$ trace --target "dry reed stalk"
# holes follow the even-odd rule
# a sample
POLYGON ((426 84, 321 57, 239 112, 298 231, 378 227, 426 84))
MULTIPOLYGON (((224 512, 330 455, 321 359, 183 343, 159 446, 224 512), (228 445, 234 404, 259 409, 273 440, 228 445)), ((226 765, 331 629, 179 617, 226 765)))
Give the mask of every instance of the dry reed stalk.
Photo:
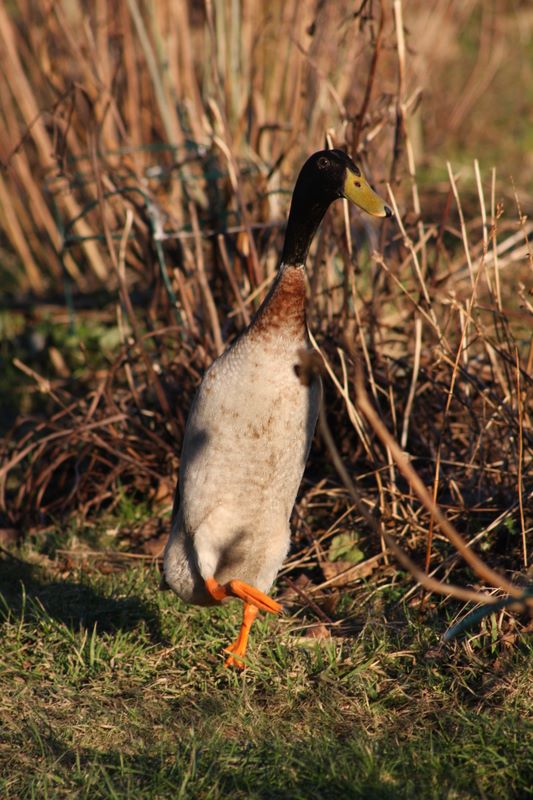
POLYGON ((518 443, 517 466, 517 490, 519 506, 519 512, 522 542, 524 570, 528 568, 528 558, 525 516, 523 500, 523 476, 522 472, 523 468, 524 446, 523 438, 524 434, 522 397, 520 376, 521 372, 520 367, 520 362, 518 348, 515 349, 516 367, 516 401, 518 416, 518 443))
MULTIPOLYGON (((351 479, 341 459, 325 417, 322 406, 319 421, 320 431, 334 465, 346 488, 368 524, 375 530, 402 565, 411 573, 418 583, 429 591, 467 601, 471 601, 479 603, 494 603, 494 598, 489 594, 473 591, 451 584, 445 584, 427 575, 427 573, 419 569, 396 542, 383 528, 367 510, 362 502, 362 496, 351 479)), ((523 593, 519 588, 508 584, 513 589, 512 596, 520 597, 523 593)), ((365 395, 363 395, 363 407, 367 410, 371 408, 365 395)), ((379 420, 371 415, 372 423, 379 420)), ((378 433, 379 424, 375 429, 378 433)))
POLYGON ((224 237, 221 233, 217 237, 217 243, 222 263, 229 282, 235 297, 235 300, 239 308, 239 312, 241 315, 243 325, 247 326, 250 322, 250 315, 243 301, 232 266, 229 259, 224 237))
POLYGON ((128 5, 132 20, 145 58, 152 83, 158 108, 165 131, 167 141, 174 145, 182 144, 181 131, 173 104, 170 102, 164 87, 160 69, 150 39, 145 22, 141 14, 137 0, 127 0, 128 5))
POLYGON ((219 321, 215 303, 206 276, 200 230, 195 206, 191 202, 189 205, 189 212, 192 222, 195 239, 196 265, 198 272, 198 276, 207 312, 207 316, 210 321, 213 340, 216 354, 220 356, 224 349, 219 321))
POLYGON ((403 450, 406 449, 408 438, 410 421, 416 390, 420 368, 422 341, 422 333, 423 329, 421 317, 416 315, 414 323, 415 327, 415 336, 412 377, 410 384, 409 391, 404 411, 400 443, 403 450))
POLYGON ((429 318, 433 326, 438 333, 440 339, 445 340, 436 320, 430 299, 428 290, 423 276, 417 250, 411 238, 408 234, 404 225, 394 193, 390 184, 386 184, 389 196, 393 209, 396 221, 400 229, 403 239, 403 244, 409 251, 411 256, 411 260, 427 310, 423 315, 429 318))
POLYGON ((125 125, 128 132, 128 142, 133 149, 132 158, 137 172, 141 175, 145 159, 141 149, 143 141, 142 121, 139 112, 141 104, 141 82, 139 74, 134 42, 133 25, 131 17, 125 4, 121 3, 119 11, 120 15, 120 26, 123 32, 124 40, 124 67, 126 86, 124 101, 124 109, 125 125))
POLYGON ((500 284, 498 255, 497 244, 497 221, 500 214, 496 204, 496 169, 492 168, 491 197, 491 237, 493 249, 494 269, 497 308, 502 311, 501 289, 500 284))
POLYGON ((482 253, 480 257, 485 267, 485 277, 490 295, 492 296, 492 289, 489 271, 486 267, 487 263, 487 258, 489 246, 489 238, 485 199, 482 185, 478 159, 474 159, 474 169, 481 213, 482 233, 482 253))
MULTIPOLYGON (((325 353, 320 348, 311 332, 309 332, 311 343, 323 362, 329 376, 345 403, 351 422, 361 441, 369 459, 372 459, 372 453, 370 443, 367 435, 365 431, 363 422, 355 407, 350 399, 347 381, 347 372, 344 361, 343 364, 344 382, 341 384, 334 372, 325 353)), ((343 352, 339 348, 337 351, 339 357, 344 358, 343 352)))
POLYGON ((351 148, 353 154, 358 153, 361 134, 370 105, 373 90, 376 82, 376 78, 378 63, 382 53, 382 45, 386 16, 386 8, 384 0, 380 0, 380 8, 378 26, 369 69, 362 101, 353 130, 351 148))
POLYGON ((516 597, 521 596, 522 590, 508 581, 481 561, 469 548, 435 503, 417 474, 412 467, 403 453, 379 418, 369 402, 360 377, 359 376, 357 399, 357 403, 379 437, 383 443, 387 443, 393 454, 397 465, 422 503, 432 514, 445 534, 470 567, 484 580, 501 589, 510 595, 516 597))
POLYGON ((19 216, 16 209, 13 205, 10 193, 2 176, 0 174, 0 201, 2 222, 2 226, 7 235, 20 255, 26 273, 29 286, 33 291, 39 293, 44 290, 45 284, 39 268, 33 257, 31 250, 27 243, 23 230, 19 222, 19 216))
MULTIPOLYGON (((443 437, 447 431, 447 422, 453 395, 461 354, 466 360, 469 347, 468 337, 469 333, 469 326, 473 308, 476 300, 479 281, 482 273, 483 261, 480 261, 475 277, 471 274, 473 280, 472 291, 465 314, 465 320, 461 315, 461 335, 457 349, 450 384, 444 409, 441 430, 437 449, 434 480, 433 485, 433 503, 437 503, 440 472, 440 465, 443 437)), ((468 252, 469 269, 471 265, 465 226, 459 198, 449 163, 448 168, 453 192, 458 204, 465 251, 468 252)), ((431 557, 431 552, 433 537, 434 518, 432 514, 428 533, 425 568, 428 573, 431 557)), ((462 308, 459 309, 462 315, 462 308)))
MULTIPOLYGON (((122 269, 117 256, 105 214, 106 207, 104 203, 100 172, 95 151, 93 151, 93 165, 96 181, 99 205, 101 212, 102 226, 106 240, 108 251, 119 280, 120 296, 128 315, 128 319, 144 362, 147 374, 153 386, 162 411, 174 431, 178 435, 178 429, 164 390, 150 358, 144 346, 140 329, 130 298, 126 281, 125 269, 122 269)), ((127 240, 132 223, 132 214, 127 216, 122 241, 127 240)))
MULTIPOLYGON (((42 122, 41 116, 38 105, 23 69, 15 47, 16 36, 5 7, 0 7, 0 38, 3 43, 9 70, 13 81, 17 86, 16 98, 17 104, 27 126, 31 128, 31 135, 39 152, 40 158, 46 170, 53 170, 54 164, 51 154, 53 150, 52 144, 42 122)), ((84 242, 82 246, 92 267, 101 279, 105 278, 107 271, 96 246, 91 242, 84 242)), ((64 206, 69 217, 78 217, 80 209, 70 196, 66 195, 64 199, 64 206)), ((81 218, 77 226, 81 236, 89 236, 91 231, 81 218)))
MULTIPOLYGON (((73 433, 73 429, 67 429, 56 432, 43 437, 38 441, 28 444, 7 462, 0 466, 0 481, 4 479, 8 472, 35 449, 48 443, 56 439, 66 438, 73 433)), ((92 423, 85 426, 87 430, 99 427, 104 427, 111 424, 125 419, 125 414, 116 414, 109 418, 92 423)))
MULTIPOLYGON (((335 210, 325 220, 310 257, 313 327, 331 384, 328 408, 337 447, 365 487, 364 507, 381 509, 383 528, 397 526, 405 545, 421 551, 430 518, 405 484, 388 444, 382 446, 354 403, 354 337, 366 365, 371 396, 389 430, 397 430, 426 486, 434 481, 438 449, 439 498, 447 514, 471 545, 470 524, 500 535, 491 525, 506 510, 519 520, 517 489, 521 490, 525 533, 529 524, 531 437, 528 367, 516 367, 531 362, 518 333, 522 324, 510 303, 508 287, 527 251, 528 221, 517 232, 502 214, 493 172, 490 209, 485 209, 479 168, 475 165, 482 235, 471 216, 470 193, 461 198, 465 227, 457 231, 457 210, 439 199, 436 207, 417 183, 415 155, 418 146, 409 124, 424 80, 415 50, 441 46, 438 36, 465 19, 456 2, 457 24, 438 1, 430 17, 421 3, 367 5, 367 21, 355 15, 349 2, 303 6, 298 0, 276 1, 265 10, 253 0, 230 4, 212 2, 210 22, 201 5, 164 0, 154 6, 117 0, 114 13, 102 19, 103 0, 88 10, 77 0, 45 17, 45 0, 36 0, 37 27, 22 6, 11 32, 26 88, 16 102, 5 84, 0 91, 0 116, 9 134, 0 157, 12 160, 4 180, 8 199, 0 204, 0 227, 9 201, 20 234, 8 233, 13 252, 33 258, 33 282, 60 292, 57 252, 67 236, 65 268, 79 289, 110 288, 115 276, 125 316, 113 292, 101 313, 106 325, 118 325, 123 345, 116 357, 94 372, 89 363, 79 386, 52 379, 47 423, 19 423, 1 448, 2 515, 16 523, 48 514, 94 514, 117 505, 123 487, 145 499, 160 479, 174 475, 187 407, 200 375, 223 340, 217 308, 232 308, 225 331, 233 335, 235 317, 245 325, 274 275, 290 189, 301 161, 328 136, 337 145, 354 142, 368 171, 380 180, 390 165, 406 180, 393 188, 400 235, 386 225, 382 251, 374 254, 375 277, 367 251, 376 247, 372 231, 344 210, 344 239, 335 210), (110 253, 90 238, 106 267, 98 278, 76 234, 104 238, 110 253), (482 280, 472 301, 469 262, 477 278, 488 267, 496 309, 485 298, 482 280), (151 395, 155 384, 146 359, 157 365, 163 405, 151 395), (69 197, 82 214, 72 236, 72 217, 64 201, 69 197), (424 16, 428 36, 415 36, 424 16), (452 251, 461 239, 468 247, 462 255, 452 251), (30 49, 44 54, 39 65, 31 58, 30 49), (469 349, 459 346, 469 328, 469 349), (180 320, 174 325, 175 294, 180 320), (454 401, 445 406, 453 383, 454 401), (28 103, 24 114, 14 102, 28 103), (397 155, 390 151, 396 132, 397 155), (519 386, 521 405, 513 403, 519 386)), ((294 570, 318 567, 327 559, 327 543, 339 531, 373 527, 323 471, 323 450, 313 451, 295 530, 294 570)), ((93 322, 95 313, 81 311, 86 298, 79 291, 63 320, 93 322)), ((493 562, 512 570, 524 561, 511 542, 493 562)), ((438 534, 432 544, 447 576, 454 565, 438 534)), ((362 535, 362 546, 375 558, 379 545, 362 535)), ((425 146, 431 153, 430 125, 425 146)))
MULTIPOLYGON (((400 119, 406 149, 408 170, 411 182, 411 187, 414 212, 417 218, 418 239, 421 244, 422 263, 420 267, 413 261, 423 287, 424 297, 427 303, 429 294, 426 288, 423 278, 427 271, 427 259, 426 238, 421 213, 421 208, 416 175, 414 153, 407 122, 408 106, 405 100, 406 66, 406 49, 404 33, 403 11, 401 0, 395 0, 393 7, 399 66, 397 100, 398 108, 397 112, 400 119)), ((423 332, 422 318, 418 316, 415 321, 414 365, 408 397, 404 413, 401 437, 401 446, 405 449, 407 442, 410 416, 418 379, 423 332)))

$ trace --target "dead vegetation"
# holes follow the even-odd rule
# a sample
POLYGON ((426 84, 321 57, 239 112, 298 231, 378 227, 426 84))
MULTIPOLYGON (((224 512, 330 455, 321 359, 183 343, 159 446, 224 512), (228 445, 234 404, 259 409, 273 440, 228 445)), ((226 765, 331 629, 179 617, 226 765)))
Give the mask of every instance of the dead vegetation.
MULTIPOLYGON (((326 381, 326 426, 316 440, 294 519, 294 550, 285 568, 289 589, 328 618, 327 599, 388 563, 391 533, 425 570, 447 580, 460 562, 434 507, 423 505, 390 442, 383 438, 362 405, 356 370, 364 369, 367 398, 430 494, 469 545, 481 550, 486 563, 521 586, 530 567, 533 487, 533 383, 531 202, 521 181, 512 184, 504 168, 449 165, 446 183, 419 184, 416 164, 430 170, 432 148, 461 133, 486 90, 483 67, 496 71, 510 45, 508 4, 437 3, 431 17, 415 2, 404 20, 402 2, 323 3, 275 2, 142 4, 136 0, 67 4, 39 1, 10 12, 0 7, 1 81, 0 206, 2 280, 9 292, 8 308, 23 310, 30 328, 48 317, 78 335, 83 367, 75 369, 60 347, 45 340, 35 361, 10 351, 29 391, 42 397, 18 418, 1 443, 0 504, 4 530, 37 531, 74 516, 86 521, 114 510, 124 496, 151 502, 154 516, 168 511, 187 409, 202 371, 249 320, 275 273, 292 182, 303 157, 327 140, 355 154, 382 193, 389 192, 397 220, 375 227, 339 206, 325 220, 309 260, 309 319, 326 381), (449 74, 453 48, 444 49, 475 15, 482 15, 471 75, 455 97, 422 92, 449 74), (96 323, 115 335, 115 345, 103 359, 93 359, 79 330, 96 323), (348 483, 340 479, 335 453, 348 472, 348 483), (334 447, 323 443, 330 428, 334 447)), ((526 7, 517 12, 518 24, 532 31, 526 7)), ((160 527, 146 551, 152 557, 162 541, 160 527)))

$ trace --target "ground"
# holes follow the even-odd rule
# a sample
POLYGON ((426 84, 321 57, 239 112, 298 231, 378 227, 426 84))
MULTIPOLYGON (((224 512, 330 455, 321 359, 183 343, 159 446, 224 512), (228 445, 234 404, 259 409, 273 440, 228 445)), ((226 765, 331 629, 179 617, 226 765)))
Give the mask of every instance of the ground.
POLYGON ((391 2, 291 0, 62 2, 0 3, 0 54, 9 87, 0 92, 0 760, 0 800, 84 798, 220 798, 521 799, 533 796, 532 619, 502 608, 443 645, 442 634, 473 608, 453 598, 425 594, 385 550, 377 520, 421 569, 459 587, 498 593, 497 583, 468 570, 416 496, 372 426, 361 420, 355 388, 361 363, 372 404, 449 520, 486 564, 522 587, 531 581, 533 510, 532 176, 533 12, 526 0, 416 0, 391 2), (239 604, 209 610, 186 607, 171 593, 160 593, 157 557, 168 533, 185 420, 201 376, 220 350, 235 339, 265 296, 279 260, 292 188, 302 163, 327 140, 357 158, 381 195, 399 208, 396 219, 375 224, 334 203, 309 254, 308 320, 323 358, 299 366, 323 370, 326 414, 333 447, 320 426, 292 519, 293 544, 275 588, 286 612, 255 623, 245 673, 226 671, 222 651, 239 629, 239 604), (338 465, 363 492, 363 515, 338 465), (289 582, 307 580, 303 599, 289 582))
POLYGON ((277 619, 262 617, 254 631, 248 670, 241 674, 224 669, 221 650, 238 629, 238 603, 222 609, 187 608, 170 593, 158 591, 159 575, 154 567, 136 566, 105 574, 99 570, 71 568, 26 549, 21 557, 6 556, 0 564, 2 591, 0 641, 0 793, 3 798, 290 798, 526 798, 533 787, 532 650, 525 636, 491 641, 490 628, 445 647, 438 643, 444 620, 442 608, 431 621, 415 607, 370 605, 362 612, 354 600, 342 615, 353 622, 351 635, 319 640, 300 635, 312 619, 304 619, 294 610, 277 619))

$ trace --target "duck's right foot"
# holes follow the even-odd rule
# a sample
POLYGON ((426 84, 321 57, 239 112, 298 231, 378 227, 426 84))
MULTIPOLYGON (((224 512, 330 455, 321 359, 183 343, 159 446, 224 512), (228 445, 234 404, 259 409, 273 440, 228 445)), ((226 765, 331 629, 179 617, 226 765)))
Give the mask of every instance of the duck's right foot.
POLYGON ((227 585, 230 594, 259 609, 276 614, 280 613, 283 609, 281 605, 270 597, 256 588, 246 583, 239 580, 231 580, 227 585))
POLYGON ((238 669, 244 669, 246 665, 243 660, 245 656, 250 629, 259 609, 272 613, 279 613, 283 610, 280 604, 256 588, 240 580, 231 580, 226 585, 219 584, 215 577, 205 579, 206 589, 215 601, 220 602, 227 598, 234 597, 241 599, 244 605, 243 621, 237 639, 224 650, 229 654, 225 662, 225 667, 234 667, 238 669))
POLYGON ((205 579, 205 586, 210 595, 218 602, 231 597, 236 597, 247 603, 267 612, 276 614, 281 612, 283 608, 280 604, 256 588, 240 580, 232 580, 223 586, 213 577, 205 579))

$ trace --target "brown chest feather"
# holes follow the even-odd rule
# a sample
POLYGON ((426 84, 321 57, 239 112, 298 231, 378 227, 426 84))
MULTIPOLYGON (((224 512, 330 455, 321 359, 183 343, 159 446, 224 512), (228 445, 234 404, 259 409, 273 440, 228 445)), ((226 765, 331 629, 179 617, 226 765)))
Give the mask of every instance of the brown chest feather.
POLYGON ((251 327, 250 334, 259 335, 264 335, 269 332, 286 333, 295 336, 306 330, 305 305, 305 284, 303 267, 297 266, 286 266, 280 271, 270 292, 251 327))

